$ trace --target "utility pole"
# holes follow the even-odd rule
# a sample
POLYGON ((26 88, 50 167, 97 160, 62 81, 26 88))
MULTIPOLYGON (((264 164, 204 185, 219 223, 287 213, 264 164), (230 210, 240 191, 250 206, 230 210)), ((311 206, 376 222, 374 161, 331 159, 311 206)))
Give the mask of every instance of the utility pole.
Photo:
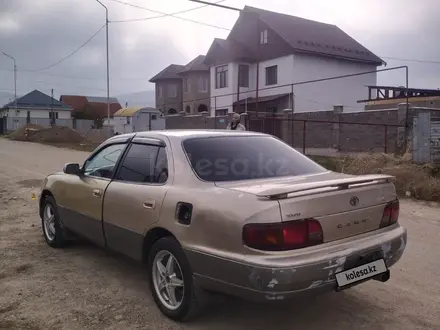
MULTIPOLYGON (((212 6, 230 10, 232 10, 240 12, 242 11, 241 9, 229 6, 223 5, 217 3, 213 3, 201 0, 189 0, 189 1, 212 6)), ((240 85, 239 87, 240 79, 240 72, 238 72, 237 91, 237 106, 239 106, 239 97, 240 85)), ((258 61, 257 63, 257 80, 258 78, 258 61)), ((257 88, 257 99, 258 97, 258 86, 257 88)), ((232 105, 233 111, 234 112, 235 112, 234 108, 232 105)), ((245 109, 247 104, 248 103, 245 103, 245 109)), ((258 80, 257 82, 257 87, 258 85, 258 80)))
POLYGON ((109 47, 108 26, 109 22, 108 17, 108 9, 101 1, 97 0, 96 1, 105 8, 106 14, 106 58, 107 86, 107 121, 109 131, 110 129, 110 100, 109 81, 109 47))
POLYGON ((13 65, 14 77, 14 92, 15 108, 15 112, 17 116, 17 70, 16 61, 14 57, 4 52, 2 52, 2 54, 9 58, 13 60, 14 66, 13 65))
POLYGON ((55 126, 55 118, 53 110, 53 87, 51 90, 51 126, 55 126))

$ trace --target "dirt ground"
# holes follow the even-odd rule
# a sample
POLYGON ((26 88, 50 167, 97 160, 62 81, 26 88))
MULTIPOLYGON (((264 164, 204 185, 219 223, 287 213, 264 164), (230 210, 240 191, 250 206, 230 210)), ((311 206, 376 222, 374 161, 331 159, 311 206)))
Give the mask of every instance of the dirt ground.
POLYGON ((37 210, 37 203, 31 199, 31 192, 38 190, 41 181, 47 173, 60 170, 65 162, 82 162, 88 153, 29 143, 12 141, 0 138, 0 329, 229 329, 370 329, 440 329, 440 207, 419 202, 402 201, 401 222, 408 230, 408 245, 404 257, 391 271, 391 279, 386 283, 371 281, 340 293, 335 293, 275 306, 252 304, 236 300, 231 300, 211 306, 202 317, 190 324, 177 324, 163 317, 154 305, 148 287, 144 268, 85 243, 79 243, 63 250, 52 249, 44 242, 37 210))

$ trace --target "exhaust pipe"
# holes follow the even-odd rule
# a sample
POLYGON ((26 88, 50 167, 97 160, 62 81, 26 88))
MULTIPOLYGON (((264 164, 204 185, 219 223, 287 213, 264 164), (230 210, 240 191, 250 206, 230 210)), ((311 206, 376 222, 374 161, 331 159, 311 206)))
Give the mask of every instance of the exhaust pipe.
POLYGON ((390 272, 388 269, 386 272, 375 277, 373 279, 377 281, 383 282, 387 282, 390 278, 390 272))

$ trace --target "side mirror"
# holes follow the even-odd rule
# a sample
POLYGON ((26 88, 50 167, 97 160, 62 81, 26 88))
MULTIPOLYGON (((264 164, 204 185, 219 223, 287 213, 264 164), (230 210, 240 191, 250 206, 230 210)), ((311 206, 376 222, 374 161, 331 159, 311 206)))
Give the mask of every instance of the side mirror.
POLYGON ((68 163, 64 166, 63 171, 66 174, 76 175, 80 174, 80 168, 79 164, 75 163, 68 163))

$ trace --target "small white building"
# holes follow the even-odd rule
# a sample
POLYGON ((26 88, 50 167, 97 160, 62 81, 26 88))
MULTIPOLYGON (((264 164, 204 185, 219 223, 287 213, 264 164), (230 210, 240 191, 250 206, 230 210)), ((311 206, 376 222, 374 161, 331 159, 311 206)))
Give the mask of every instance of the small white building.
POLYGON ((128 108, 123 108, 117 111, 114 115, 112 123, 114 126, 114 130, 115 134, 120 134, 144 131, 157 130, 165 130, 165 118, 163 113, 155 108, 149 107, 130 107, 128 108))
POLYGON ((69 106, 59 101, 54 98, 37 90, 35 90, 7 104, 0 108, 0 134, 14 130, 27 124, 37 124, 48 128, 52 123, 65 126, 70 126, 71 120, 72 107, 69 106))

